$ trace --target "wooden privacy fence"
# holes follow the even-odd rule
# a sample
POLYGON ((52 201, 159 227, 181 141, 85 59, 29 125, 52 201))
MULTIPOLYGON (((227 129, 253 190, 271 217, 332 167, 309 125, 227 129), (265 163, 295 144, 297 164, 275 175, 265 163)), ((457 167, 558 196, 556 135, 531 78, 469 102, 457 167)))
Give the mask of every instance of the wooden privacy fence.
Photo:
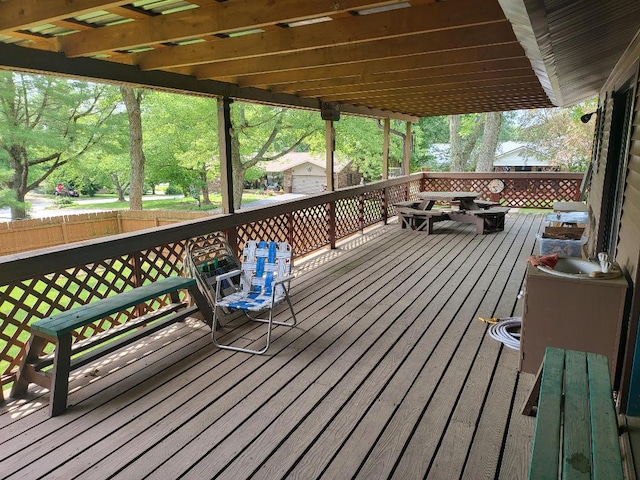
MULTIPOLYGON (((324 247, 334 247, 337 241, 396 215, 394 203, 407 200, 418 200, 417 193, 422 190, 473 190, 481 192, 484 198, 490 198, 486 185, 493 178, 505 178, 503 174, 418 174, 322 194, 260 208, 245 209, 234 214, 225 214, 137 231, 0 257, 0 356, 1 386, 12 382, 28 340, 30 323, 38 319, 172 275, 181 273, 185 240, 218 231, 223 232, 239 252, 247 240, 260 238, 290 242, 296 258, 324 247)), ((128 311, 100 321, 74 332, 74 341, 84 339, 125 322, 136 314, 128 311)), ((549 193, 565 181, 553 173, 534 176, 533 190, 543 194, 537 205, 553 203, 549 193)), ((562 187, 562 196, 556 200, 574 200, 569 195, 569 188, 562 187)), ((575 187, 579 182, 574 174, 567 182, 575 187)), ((525 196, 515 197, 513 201, 524 202, 525 196)), ((151 308, 160 306, 156 302, 151 308)))
POLYGON ((210 216, 202 212, 156 211, 139 211, 119 210, 104 212, 61 216, 46 218, 0 223, 0 256, 48 247, 140 230, 210 216))

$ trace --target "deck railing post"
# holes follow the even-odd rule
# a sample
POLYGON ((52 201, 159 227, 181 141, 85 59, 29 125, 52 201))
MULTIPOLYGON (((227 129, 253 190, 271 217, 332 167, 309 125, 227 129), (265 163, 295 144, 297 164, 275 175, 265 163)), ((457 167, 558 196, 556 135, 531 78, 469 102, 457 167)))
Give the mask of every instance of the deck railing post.
POLYGON ((358 213, 359 229, 361 233, 363 233, 364 227, 364 208, 365 196, 363 193, 358 195, 358 213))
POLYGON ((336 207, 335 200, 331 200, 326 204, 327 214, 327 224, 328 228, 329 244, 331 249, 336 249, 336 207))
POLYGON ((240 253, 238 246, 237 227, 232 227, 225 230, 225 235, 229 244, 231 248, 236 254, 240 259, 240 253))
POLYGON ((383 187, 382 206, 382 220, 384 225, 387 225, 389 209, 389 187, 385 187, 384 189, 383 187))

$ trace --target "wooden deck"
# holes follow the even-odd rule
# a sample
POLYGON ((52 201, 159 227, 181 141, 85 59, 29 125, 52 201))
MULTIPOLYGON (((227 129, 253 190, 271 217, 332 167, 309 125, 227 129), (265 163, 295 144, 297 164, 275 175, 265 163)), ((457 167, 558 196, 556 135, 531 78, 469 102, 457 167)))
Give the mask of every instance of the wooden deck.
MULTIPOLYGON (((520 316, 518 297, 528 257, 534 251, 535 235, 542 225, 543 215, 508 214, 504 232, 476 236, 473 226, 442 221, 429 236, 392 225, 378 228, 296 265, 297 277, 291 290, 299 324, 294 330, 277 326, 268 355, 254 356, 215 349, 203 324, 192 319, 74 373, 69 400, 70 408, 63 416, 47 418, 48 393, 32 386, 29 400, 9 400, 0 414, 0 478, 11 478, 230 479, 350 479, 454 479, 516 479, 525 477, 535 420, 518 413, 534 376, 517 372, 517 354, 486 335, 487 326, 476 318, 520 316)), ((244 324, 227 334, 243 345, 262 340, 254 325, 244 324)))

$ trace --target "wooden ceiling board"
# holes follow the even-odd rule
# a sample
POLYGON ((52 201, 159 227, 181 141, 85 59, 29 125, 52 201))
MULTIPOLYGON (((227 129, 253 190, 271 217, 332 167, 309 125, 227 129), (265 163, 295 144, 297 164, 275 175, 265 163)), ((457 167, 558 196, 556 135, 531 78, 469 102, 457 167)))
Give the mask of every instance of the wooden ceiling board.
POLYGON ((144 0, 134 1, 78 0, 0 0, 0 68, 18 69, 124 83, 208 96, 231 96, 235 99, 318 109, 323 101, 335 102, 343 112, 400 117, 552 106, 551 97, 564 105, 600 88, 640 24, 640 2, 634 0, 321 0, 305 2, 298 0, 144 0), (529 40, 514 32, 515 20, 504 5, 520 3, 530 19, 529 40), (545 65, 535 64, 526 42, 536 41, 545 65), (373 7, 384 7, 369 14, 364 10, 373 7), (549 88, 557 89, 557 95, 551 95, 549 88))

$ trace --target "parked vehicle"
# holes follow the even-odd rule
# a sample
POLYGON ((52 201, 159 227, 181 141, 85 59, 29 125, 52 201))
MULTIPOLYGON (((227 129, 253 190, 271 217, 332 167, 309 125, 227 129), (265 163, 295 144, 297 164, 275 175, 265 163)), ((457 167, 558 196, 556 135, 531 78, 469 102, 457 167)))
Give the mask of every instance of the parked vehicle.
POLYGON ((75 189, 71 188, 68 189, 64 187, 64 185, 60 183, 58 183, 55 188, 55 195, 58 196, 78 197, 81 195, 75 189))

